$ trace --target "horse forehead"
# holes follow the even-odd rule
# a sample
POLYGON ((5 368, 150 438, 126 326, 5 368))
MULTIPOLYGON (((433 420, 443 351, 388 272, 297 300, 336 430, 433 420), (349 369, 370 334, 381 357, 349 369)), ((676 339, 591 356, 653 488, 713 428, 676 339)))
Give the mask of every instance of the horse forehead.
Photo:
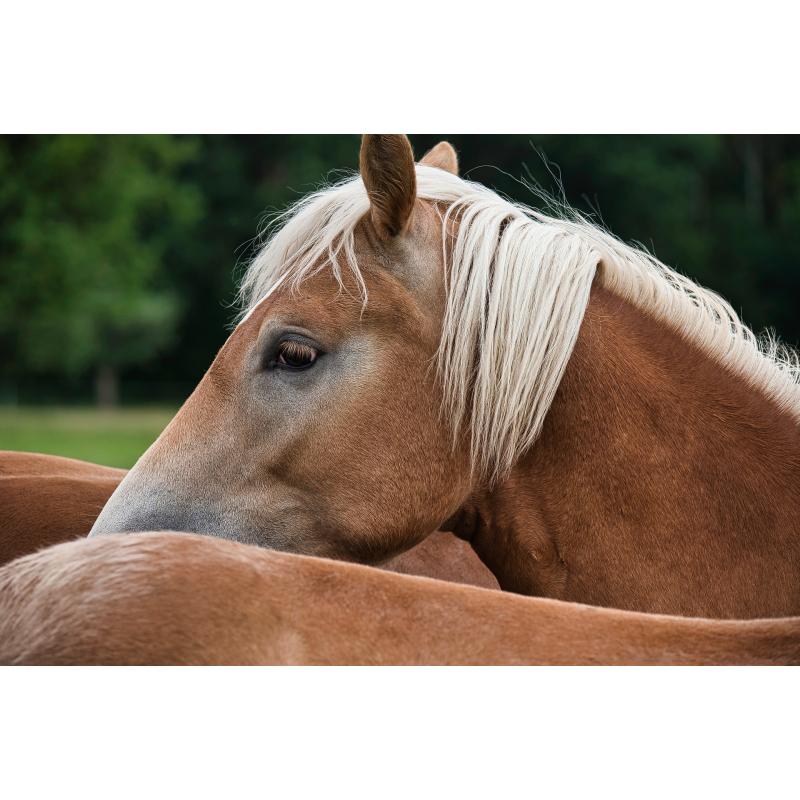
POLYGON ((354 288, 341 288, 333 277, 319 275, 308 278, 297 288, 280 289, 260 302, 248 317, 234 330, 215 360, 210 371, 217 379, 226 376, 241 360, 258 339, 265 327, 276 320, 286 324, 308 328, 311 334, 332 342, 344 338, 355 330, 371 328, 378 333, 388 327, 401 333, 405 317, 414 318, 414 311, 404 299, 402 289, 388 281, 366 275, 368 298, 366 306, 354 288))
POLYGON ((311 321, 326 328, 333 335, 344 333, 355 325, 373 322, 397 324, 404 320, 416 326, 430 311, 421 312, 442 294, 441 265, 441 219, 433 204, 418 202, 415 212, 414 233, 406 239, 387 245, 378 241, 365 222, 359 223, 354 232, 354 250, 363 287, 346 260, 340 264, 340 278, 335 277, 331 269, 323 267, 294 288, 290 279, 256 303, 228 340, 228 345, 253 341, 267 320, 277 316, 298 321, 311 321), (362 291, 364 287, 368 293, 366 305, 362 291))

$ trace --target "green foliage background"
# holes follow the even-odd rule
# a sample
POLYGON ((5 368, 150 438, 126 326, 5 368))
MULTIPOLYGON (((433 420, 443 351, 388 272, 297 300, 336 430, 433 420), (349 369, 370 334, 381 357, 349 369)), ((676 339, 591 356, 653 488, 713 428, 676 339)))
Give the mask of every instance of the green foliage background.
MULTIPOLYGON (((357 168, 358 136, 273 136, 29 136, 0 139, 0 401, 24 403, 84 402, 92 398, 95 375, 105 366, 121 376, 122 401, 176 403, 192 389, 226 337, 233 310, 235 268, 246 263, 265 211, 279 209, 339 171, 357 168)), ((444 137, 458 148, 463 174, 522 201, 536 201, 518 178, 534 180, 550 193, 563 194, 574 207, 591 212, 622 239, 641 241, 665 262, 725 295, 753 327, 771 326, 791 344, 800 341, 800 136, 469 136, 444 134, 411 136, 418 155, 444 137)))

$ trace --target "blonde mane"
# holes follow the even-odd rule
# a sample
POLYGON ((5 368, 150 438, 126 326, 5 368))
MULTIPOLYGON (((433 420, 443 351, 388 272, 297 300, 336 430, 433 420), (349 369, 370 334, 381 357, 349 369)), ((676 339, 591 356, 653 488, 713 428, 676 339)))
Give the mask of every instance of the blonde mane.
MULTIPOLYGON (((800 422, 800 365, 797 354, 767 335, 756 337, 724 299, 667 267, 647 252, 626 244, 572 211, 555 218, 505 199, 485 187, 431 167, 417 165, 417 197, 445 205, 443 232, 447 300, 437 361, 444 394, 444 410, 456 436, 467 425, 471 431, 471 451, 475 468, 492 479, 506 472, 537 438, 574 346, 596 273, 602 285, 664 322, 759 389, 800 422), (457 220, 455 241, 446 242, 449 218, 457 220)), ((277 287, 285 283, 294 288, 317 271, 329 268, 342 286, 342 269, 350 269, 366 303, 367 292, 354 249, 354 228, 370 208, 361 177, 353 177, 306 196, 273 221, 268 239, 247 270, 240 287, 244 318, 277 287)))

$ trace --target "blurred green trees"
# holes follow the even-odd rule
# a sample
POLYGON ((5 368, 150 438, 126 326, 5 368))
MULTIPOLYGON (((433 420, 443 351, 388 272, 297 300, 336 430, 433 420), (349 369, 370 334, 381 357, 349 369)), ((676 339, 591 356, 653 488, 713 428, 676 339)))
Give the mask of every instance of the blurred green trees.
POLYGON ((0 139, 0 167, 3 177, 0 193, 0 337, 13 357, 12 372, 65 375, 93 374, 98 402, 113 405, 118 398, 117 375, 122 368, 152 358, 171 339, 180 312, 179 296, 162 274, 167 268, 163 254, 176 237, 184 236, 199 217, 203 197, 196 187, 176 177, 179 167, 195 154, 195 142, 163 136, 137 137, 44 136, 0 139))
MULTIPOLYGON (((0 137, 0 399, 42 400, 86 398, 94 385, 99 400, 114 401, 117 375, 122 375, 122 399, 178 401, 196 383, 226 336, 232 313, 235 268, 248 260, 265 211, 280 209, 340 170, 357 168, 358 136, 50 136, 0 137)), ((519 178, 531 179, 555 195, 563 184, 564 198, 624 239, 640 241, 665 262, 725 295, 753 327, 773 326, 790 344, 800 341, 800 136, 467 136, 445 135, 411 136, 418 155, 444 137, 458 148, 463 173, 516 199, 537 203, 519 178)))

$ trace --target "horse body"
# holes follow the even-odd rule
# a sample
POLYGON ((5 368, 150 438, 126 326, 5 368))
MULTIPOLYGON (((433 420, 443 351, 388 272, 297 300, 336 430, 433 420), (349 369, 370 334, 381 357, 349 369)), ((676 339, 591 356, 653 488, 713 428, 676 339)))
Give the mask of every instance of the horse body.
POLYGON ((125 470, 102 466, 74 459, 42 454, 8 451, 0 451, 0 512, 3 516, 0 531, 0 565, 45 547, 88 535, 97 516, 125 474, 125 470))
POLYGON ((113 536, 60 544, 0 569, 0 663, 49 664, 765 664, 800 663, 800 619, 729 621, 678 618, 610 610, 491 591, 391 573, 358 565, 282 553, 185 533, 146 533, 135 536, 113 536))
POLYGON ((771 344, 764 350, 723 300, 585 222, 548 218, 458 178, 453 150, 442 146, 416 166, 407 138, 375 135, 362 144, 361 177, 312 196, 292 210, 244 278, 247 313, 179 414, 123 481, 93 526, 93 534, 168 528, 200 532, 293 552, 376 564, 415 545, 436 528, 451 529, 472 543, 505 589, 643 611, 738 617, 800 614, 800 403, 796 357, 771 344))
POLYGON ((774 403, 660 322, 601 286, 595 286, 575 348, 535 446, 519 461, 505 481, 473 496, 450 526, 471 542, 504 589, 591 604, 655 612, 726 618, 792 615, 800 610, 800 427, 774 403))

